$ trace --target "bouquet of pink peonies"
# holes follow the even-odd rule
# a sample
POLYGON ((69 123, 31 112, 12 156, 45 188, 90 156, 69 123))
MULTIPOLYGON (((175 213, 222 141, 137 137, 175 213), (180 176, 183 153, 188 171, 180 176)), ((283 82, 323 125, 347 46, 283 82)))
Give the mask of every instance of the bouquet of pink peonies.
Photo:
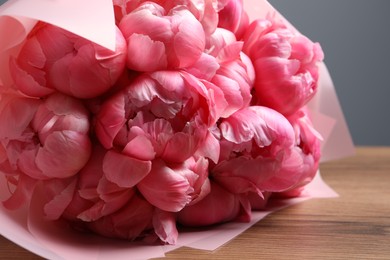
POLYGON ((266 208, 268 201, 275 197, 296 197, 315 176, 319 166, 321 136, 312 124, 307 104, 316 94, 319 83, 319 65, 323 58, 321 47, 298 32, 276 13, 269 13, 261 19, 250 20, 242 0, 113 0, 111 7, 115 16, 115 45, 111 49, 42 19, 33 26, 21 43, 6 58, 6 76, 0 77, 0 171, 7 183, 9 194, 3 201, 5 209, 14 210, 31 204, 32 197, 40 196, 41 209, 48 221, 61 220, 78 230, 92 232, 108 237, 176 244, 179 227, 200 227, 234 221, 249 222, 253 211, 266 208))

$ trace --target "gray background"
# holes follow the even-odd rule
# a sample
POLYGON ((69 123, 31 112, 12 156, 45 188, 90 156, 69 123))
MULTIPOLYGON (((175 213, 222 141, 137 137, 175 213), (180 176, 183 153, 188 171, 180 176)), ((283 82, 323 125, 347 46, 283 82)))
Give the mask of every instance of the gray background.
MULTIPOLYGON (((348 124, 354 141, 356 145, 390 145, 390 122, 389 118, 390 74, 390 0, 385 0, 269 0, 269 2, 303 33, 313 40, 321 43, 326 56, 325 60, 332 77, 348 124)), ((0 0, 0 4, 6 1, 0 0)))
POLYGON ((325 53, 325 61, 332 77, 342 107, 354 141, 356 145, 390 145, 390 101, 390 0, 385 0, 268 0, 272 5, 303 33, 313 40, 320 42, 325 53))

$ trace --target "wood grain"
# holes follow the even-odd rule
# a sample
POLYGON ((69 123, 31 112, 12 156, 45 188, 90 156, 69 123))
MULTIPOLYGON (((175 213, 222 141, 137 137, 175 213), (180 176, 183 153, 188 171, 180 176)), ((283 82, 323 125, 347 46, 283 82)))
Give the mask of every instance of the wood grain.
MULTIPOLYGON (((182 248, 169 253, 165 259, 390 259, 390 147, 358 147, 356 155, 352 157, 321 164, 321 173, 325 181, 340 194, 340 198, 330 199, 313 199, 279 211, 270 215, 236 238, 214 252, 182 248)), ((0 236, 0 259, 41 259, 0 236)))

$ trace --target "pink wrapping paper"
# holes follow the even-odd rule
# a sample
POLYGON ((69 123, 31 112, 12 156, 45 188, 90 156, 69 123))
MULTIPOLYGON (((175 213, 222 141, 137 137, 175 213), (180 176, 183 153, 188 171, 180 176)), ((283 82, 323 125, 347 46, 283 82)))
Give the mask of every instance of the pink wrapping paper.
MULTIPOLYGON (((195 232, 181 232, 177 244, 173 246, 153 246, 108 239, 88 234, 81 234, 68 228, 64 222, 46 222, 41 211, 33 210, 43 207, 35 207, 42 201, 39 194, 35 194, 31 204, 31 211, 26 208, 13 212, 8 211, 0 205, 0 234, 34 253, 48 259, 107 259, 108 257, 118 259, 147 259, 157 257, 163 257, 165 253, 180 247, 185 246, 206 250, 214 250, 229 241, 272 212, 291 205, 313 198, 326 198, 337 197, 336 193, 323 182, 319 173, 316 177, 305 189, 301 197, 279 201, 276 205, 271 205, 267 211, 253 212, 251 223, 229 223, 212 228, 199 230, 195 232)), ((0 37, 0 84, 4 86, 11 84, 7 68, 9 55, 17 52, 20 44, 38 20, 48 22, 68 30, 112 50, 115 45, 115 29, 114 17, 111 0, 11 0, 0 7, 0 33, 8 37, 0 37)), ((321 133, 324 139, 322 143, 322 161, 332 160, 353 154, 354 148, 346 123, 341 110, 333 84, 325 64, 321 64, 321 71, 319 92, 309 105, 311 117, 316 129, 321 133)), ((266 0, 244 0, 245 6, 251 19, 262 17, 271 14, 282 17, 266 0)), ((0 199, 4 198, 8 191, 4 177, 0 174, 0 199)))

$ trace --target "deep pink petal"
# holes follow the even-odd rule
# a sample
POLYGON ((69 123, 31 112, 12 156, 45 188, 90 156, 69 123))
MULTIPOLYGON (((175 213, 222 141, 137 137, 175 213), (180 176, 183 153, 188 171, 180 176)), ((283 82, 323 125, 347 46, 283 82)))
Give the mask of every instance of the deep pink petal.
POLYGON ((70 180, 63 179, 65 180, 55 179, 45 182, 45 192, 47 195, 49 190, 53 195, 50 201, 44 206, 44 210, 45 214, 49 219, 54 220, 59 219, 66 209, 72 200, 76 189, 77 179, 78 178, 74 178, 70 180))
POLYGON ((199 147, 196 153, 196 154, 210 159, 215 163, 219 162, 220 154, 220 150, 221 150, 219 141, 211 131, 209 132, 208 132, 204 140, 199 147))
POLYGON ((138 196, 134 196, 122 209, 108 216, 100 218, 99 220, 89 223, 88 222, 88 227, 95 232, 106 237, 121 238, 129 240, 134 240, 140 236, 144 232, 145 232, 152 227, 152 218, 154 211, 154 207, 152 206, 146 201, 138 196))
POLYGON ((171 139, 167 143, 164 151, 162 155, 163 159, 170 162, 182 162, 187 159, 194 154, 199 145, 199 133, 184 133, 180 132, 173 135, 171 139))
POLYGON ((14 60, 10 59, 10 71, 11 75, 15 82, 16 87, 22 92, 27 95, 33 97, 43 97, 48 95, 54 92, 54 89, 46 87, 44 81, 40 82, 39 78, 44 78, 44 73, 37 71, 36 75, 32 75, 27 72, 19 67, 14 60))
POLYGON ((130 189, 126 189, 119 192, 114 193, 104 196, 105 200, 101 200, 96 203, 90 208, 85 211, 81 212, 78 216, 78 218, 84 221, 88 222, 95 221, 105 216, 107 216, 119 210, 127 204, 134 194, 134 190, 130 189))
POLYGON ((72 131, 64 131, 60 132, 55 132, 48 136, 43 147, 38 150, 36 161, 37 166, 47 176, 53 178, 62 178, 69 177, 78 173, 78 172, 89 160, 91 152, 91 143, 88 136, 72 131))
POLYGON ((139 71, 152 71, 159 70, 163 69, 167 67, 167 63, 166 50, 165 45, 161 42, 152 40, 148 36, 139 34, 132 34, 128 39, 128 46, 127 67, 134 70, 139 71))
POLYGON ((137 158, 137 159, 146 161, 153 160, 156 154, 154 150, 153 144, 151 142, 146 136, 142 135, 138 135, 129 142, 128 143, 123 150, 123 153, 131 157, 137 158))
POLYGON ((29 125, 34 116, 40 102, 39 100, 33 99, 24 98, 11 95, 1 95, 0 104, 0 122, 7 122, 1 125, 0 132, 0 138, 7 138, 11 139, 15 138, 19 138, 29 125))
POLYGON ((211 186, 211 191, 204 199, 193 205, 186 207, 178 213, 177 218, 177 222, 185 226, 206 226, 225 222, 230 221, 234 219, 239 215, 240 209, 240 203, 237 197, 220 186, 212 181, 211 186))
POLYGON ((31 197, 37 183, 37 180, 31 178, 25 175, 20 175, 17 184, 16 188, 12 195, 6 200, 2 202, 4 207, 10 210, 14 210, 26 205, 29 205, 31 197))
POLYGON ((96 134, 100 142, 104 147, 108 149, 112 147, 115 136, 119 133, 121 129, 124 125, 126 121, 125 118, 125 105, 123 97, 118 95, 108 100, 110 101, 105 102, 100 111, 97 117, 95 129, 96 134))
POLYGON ((170 212, 163 211, 159 209, 156 209, 153 215, 153 224, 154 230, 155 232, 162 242, 173 245, 175 245, 178 238, 178 231, 176 227, 176 217, 174 213, 170 212))
POLYGON ((148 175, 151 169, 151 161, 144 161, 127 156, 114 151, 108 151, 104 158, 103 165, 103 170, 107 179, 121 187, 131 188, 137 184, 148 175))
POLYGON ((171 212, 177 212, 190 202, 191 198, 190 194, 193 190, 190 186, 186 178, 181 175, 176 173, 161 161, 154 161, 152 170, 137 186, 144 197, 153 205, 163 210, 171 212))

